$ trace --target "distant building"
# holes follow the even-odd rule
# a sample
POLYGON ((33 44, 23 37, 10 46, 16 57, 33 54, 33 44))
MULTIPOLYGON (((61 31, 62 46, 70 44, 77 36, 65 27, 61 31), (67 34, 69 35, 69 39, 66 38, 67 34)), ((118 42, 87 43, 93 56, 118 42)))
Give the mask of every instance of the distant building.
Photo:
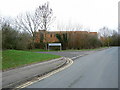
POLYGON ((41 41, 49 43, 59 42, 59 41, 56 36, 56 34, 60 34, 67 33, 68 36, 72 36, 70 35, 73 34, 75 35, 81 33, 88 33, 93 35, 97 35, 97 32, 93 32, 81 31, 51 31, 39 30, 36 35, 36 37, 35 42, 39 43, 41 41))

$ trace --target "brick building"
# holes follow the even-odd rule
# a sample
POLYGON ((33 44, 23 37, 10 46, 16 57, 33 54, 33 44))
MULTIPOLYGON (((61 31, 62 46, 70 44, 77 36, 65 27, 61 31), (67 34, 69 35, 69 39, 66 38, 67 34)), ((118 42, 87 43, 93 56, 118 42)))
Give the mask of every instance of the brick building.
POLYGON ((49 43, 59 42, 59 41, 56 36, 56 34, 60 34, 67 33, 68 36, 71 36, 72 34, 76 35, 80 33, 88 33, 93 35, 97 35, 97 32, 93 32, 81 31, 51 31, 39 30, 36 35, 36 37, 35 42, 39 43, 41 41, 49 43))

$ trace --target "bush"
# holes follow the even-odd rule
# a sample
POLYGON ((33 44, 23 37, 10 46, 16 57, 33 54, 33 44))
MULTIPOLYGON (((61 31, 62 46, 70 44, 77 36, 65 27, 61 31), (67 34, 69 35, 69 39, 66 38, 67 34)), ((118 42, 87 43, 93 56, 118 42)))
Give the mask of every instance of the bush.
POLYGON ((45 43, 41 42, 42 43, 37 43, 33 44, 35 45, 35 48, 40 49, 44 49, 45 45, 45 43))
POLYGON ((89 33, 86 32, 82 33, 83 32, 79 33, 73 34, 75 33, 71 34, 69 34, 68 47, 70 49, 88 49, 92 48, 101 47, 102 43, 101 42, 98 38, 97 35, 93 35, 89 33))
POLYGON ((17 45, 16 43, 16 49, 27 50, 25 49, 30 49, 31 43, 31 37, 28 33, 24 32, 20 33, 19 33, 17 45))
POLYGON ((6 24, 2 26, 2 49, 15 49, 16 47, 17 39, 18 33, 19 35, 18 31, 15 30, 8 25, 7 26, 6 24))
POLYGON ((2 49, 21 49, 22 50, 29 49, 31 44, 31 35, 26 32, 21 32, 21 33, 11 27, 10 25, 4 24, 2 27, 2 49))

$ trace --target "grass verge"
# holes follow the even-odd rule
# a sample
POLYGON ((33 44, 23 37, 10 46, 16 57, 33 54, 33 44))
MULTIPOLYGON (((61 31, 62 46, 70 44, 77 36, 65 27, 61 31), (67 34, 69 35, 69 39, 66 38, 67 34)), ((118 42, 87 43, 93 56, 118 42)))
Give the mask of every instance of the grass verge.
POLYGON ((80 50, 74 49, 62 50, 60 51, 91 51, 104 49, 109 47, 98 47, 100 48, 88 49, 78 49, 80 50))
POLYGON ((88 51, 95 50, 99 50, 104 49, 109 47, 98 47, 100 48, 88 49, 82 49, 79 51, 88 51))
POLYGON ((39 49, 32 49, 27 51, 34 52, 47 52, 49 50, 39 49))
POLYGON ((35 53, 27 51, 13 50, 6 50, 2 52, 2 70, 4 70, 14 68, 21 66, 23 66, 29 64, 35 63, 48 60, 58 58, 61 56, 49 54, 37 53, 35 53))
MULTIPOLYGON (((107 48, 109 47, 98 47, 100 48, 88 49, 78 49, 80 50, 74 49, 62 50, 61 51, 89 51, 102 49, 107 48)), ((55 51, 59 51, 61 50, 51 50, 47 51, 49 50, 39 49, 31 49, 33 50, 29 50, 27 51, 34 52, 50 52, 55 51)))

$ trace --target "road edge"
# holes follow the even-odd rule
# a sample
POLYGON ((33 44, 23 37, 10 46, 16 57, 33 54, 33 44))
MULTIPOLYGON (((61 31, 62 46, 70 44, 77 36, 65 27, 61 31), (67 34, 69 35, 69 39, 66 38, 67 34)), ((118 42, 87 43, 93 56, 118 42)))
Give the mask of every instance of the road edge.
POLYGON ((66 59, 66 62, 61 65, 60 65, 53 70, 50 71, 45 73, 42 75, 34 76, 34 79, 26 82, 22 84, 18 85, 20 86, 16 86, 12 89, 15 90, 16 90, 24 88, 32 84, 44 79, 57 73, 58 72, 59 72, 67 68, 73 64, 73 60, 69 58, 65 58, 64 56, 64 59, 66 59))

